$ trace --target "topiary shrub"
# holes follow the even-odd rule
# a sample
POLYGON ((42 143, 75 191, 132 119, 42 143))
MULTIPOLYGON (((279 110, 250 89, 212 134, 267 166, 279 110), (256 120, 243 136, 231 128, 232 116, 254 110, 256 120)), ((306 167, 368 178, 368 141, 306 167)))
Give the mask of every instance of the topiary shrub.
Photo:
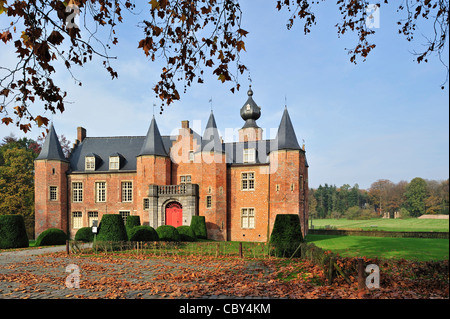
POLYGON ((273 255, 280 257, 291 257, 296 251, 295 257, 300 257, 300 249, 296 250, 303 241, 303 237, 302 235, 299 216, 296 214, 278 214, 276 217, 273 229, 270 238, 269 242, 271 246, 273 255))
POLYGON ((118 214, 104 214, 100 222, 98 229, 98 233, 96 237, 97 241, 127 241, 128 239, 126 229, 122 217, 118 214))
POLYGON ((177 230, 180 236, 180 241, 190 242, 194 242, 197 240, 196 236, 194 232, 190 226, 184 225, 185 226, 181 226, 177 227, 177 230))
POLYGON ((160 225, 156 230, 157 233, 160 241, 176 241, 176 242, 180 241, 180 236, 177 230, 174 226, 168 225, 160 225))
POLYGON ((130 235, 129 233, 135 226, 139 226, 141 225, 140 220, 140 216, 132 215, 134 216, 128 216, 126 220, 126 229, 128 237, 129 239, 130 235))
POLYGON ((191 222, 190 226, 194 233, 196 237, 196 238, 203 239, 207 239, 207 231, 205 219, 205 216, 192 216, 191 222))
POLYGON ((29 247, 29 241, 26 232, 24 220, 22 215, 0 215, 0 249, 16 248, 29 247))
POLYGON ((36 240, 35 245, 36 246, 62 245, 65 244, 68 238, 66 234, 63 230, 56 228, 49 228, 41 233, 36 240))
POLYGON ((75 240, 78 241, 89 242, 93 242, 94 236, 94 235, 92 232, 92 228, 90 227, 82 227, 84 228, 80 228, 75 235, 75 240))
POLYGON ((158 234, 155 229, 150 226, 143 225, 141 226, 136 226, 131 229, 128 233, 129 240, 132 241, 158 241, 159 239, 158 234))

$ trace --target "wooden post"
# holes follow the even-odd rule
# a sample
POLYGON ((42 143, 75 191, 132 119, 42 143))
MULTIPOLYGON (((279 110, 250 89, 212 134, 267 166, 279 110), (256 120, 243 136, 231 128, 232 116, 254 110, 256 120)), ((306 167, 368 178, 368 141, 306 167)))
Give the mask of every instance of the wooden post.
POLYGON ((242 258, 243 258, 243 254, 242 243, 241 241, 239 244, 239 257, 242 258))
POLYGON ((66 240, 66 254, 69 255, 70 253, 69 244, 69 240, 66 240))
POLYGON ((332 256, 330 259, 328 273, 328 284, 331 285, 333 280, 334 261, 334 259, 332 256))
POLYGON ((358 290, 363 290, 365 289, 365 285, 364 268, 363 260, 362 258, 358 258, 358 290))

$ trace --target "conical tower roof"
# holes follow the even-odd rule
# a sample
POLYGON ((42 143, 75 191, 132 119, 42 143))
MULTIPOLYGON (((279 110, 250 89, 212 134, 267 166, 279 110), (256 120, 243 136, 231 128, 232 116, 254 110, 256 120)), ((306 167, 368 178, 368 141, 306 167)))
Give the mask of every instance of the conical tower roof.
POLYGON ((285 150, 289 149, 294 150, 299 150, 301 149, 298 143, 296 135, 289 115, 288 111, 286 106, 278 129, 277 138, 278 146, 278 150, 285 150))
POLYGON ((40 153, 36 159, 37 160, 54 160, 67 161, 62 150, 61 146, 52 122, 50 125, 49 131, 46 137, 40 153))
POLYGON ((163 156, 169 156, 164 146, 157 124, 154 116, 153 116, 149 129, 140 152, 138 156, 148 155, 163 156))
POLYGON ((221 142, 215 119, 213 112, 211 111, 209 119, 206 126, 204 134, 202 140, 202 151, 224 152, 222 143, 221 142))

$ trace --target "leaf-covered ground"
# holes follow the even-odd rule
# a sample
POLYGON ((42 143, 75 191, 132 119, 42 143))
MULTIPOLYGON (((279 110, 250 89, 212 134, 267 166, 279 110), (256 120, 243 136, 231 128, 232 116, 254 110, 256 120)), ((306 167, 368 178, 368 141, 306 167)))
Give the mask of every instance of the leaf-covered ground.
POLYGON ((336 277, 332 284, 328 285, 324 271, 318 266, 304 260, 258 259, 221 258, 192 256, 184 257, 158 257, 138 256, 131 254, 87 256, 75 255, 68 257, 63 253, 54 253, 49 255, 29 257, 21 261, 7 262, 0 263, 0 298, 194 298, 212 298, 216 297, 233 298, 257 297, 306 299, 329 298, 387 298, 391 299, 410 298, 449 298, 449 275, 448 261, 436 262, 426 262, 396 261, 392 260, 384 261, 365 259, 365 264, 376 263, 380 268, 380 289, 358 291, 355 264, 355 259, 347 258, 338 260, 339 266, 345 270, 352 284, 347 283, 342 276, 336 277), (80 288, 67 288, 65 282, 68 275, 65 268, 70 264, 78 265, 80 272, 80 288))

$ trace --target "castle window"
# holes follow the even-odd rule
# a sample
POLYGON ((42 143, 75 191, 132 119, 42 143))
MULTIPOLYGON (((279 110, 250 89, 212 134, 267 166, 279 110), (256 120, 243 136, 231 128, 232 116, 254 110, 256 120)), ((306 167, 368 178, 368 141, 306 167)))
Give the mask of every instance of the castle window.
POLYGON ((207 197, 206 195, 206 208, 211 208, 212 206, 212 196, 208 195, 207 197))
POLYGON ((256 158, 256 151, 253 147, 252 149, 244 149, 243 158, 243 162, 246 163, 254 163, 256 158))
POLYGON ((290 189, 292 191, 296 190, 295 189, 295 185, 293 184, 291 184, 290 189))
POLYGON ((132 182, 122 182, 122 202, 132 202, 132 193, 133 189, 132 186, 132 182))
POLYGON ((192 162, 194 161, 194 151, 190 151, 189 154, 189 161, 192 162))
POLYGON ((241 211, 241 228, 244 229, 251 229, 255 228, 255 213, 254 208, 242 208, 241 211))
POLYGON ((72 190, 73 202, 82 202, 83 200, 83 184, 80 182, 73 182, 72 185, 72 190))
POLYGON ((83 227, 82 212, 73 212, 72 215, 72 225, 74 229, 78 229, 83 227))
POLYGON ((276 191, 278 192, 280 189, 280 185, 278 184, 276 184, 276 191))
POLYGON ((97 182, 95 183, 96 191, 96 202, 106 202, 106 182, 97 182))
POLYGON ((92 227, 94 221, 97 221, 97 225, 98 223, 98 212, 88 212, 89 226, 90 227, 92 227))
POLYGON ((244 172, 246 173, 241 173, 241 190, 254 190, 254 186, 255 182, 254 172, 244 172))
POLYGON ((120 157, 118 156, 111 156, 109 159, 109 169, 112 170, 118 170, 120 167, 120 157))
POLYGON ((184 176, 180 176, 180 184, 190 184, 191 182, 191 175, 182 175, 184 176))
POLYGON ((86 156, 85 159, 85 170, 88 171, 94 171, 95 169, 95 157, 93 156, 86 156))
POLYGON ((127 217, 130 216, 130 211, 119 211, 119 213, 123 220, 124 224, 126 224, 127 217))
POLYGON ((149 198, 144 198, 143 201, 143 209, 145 210, 149 210, 150 206, 150 203, 149 198))
POLYGON ((300 190, 303 191, 304 189, 304 180, 303 175, 300 175, 300 190))
POLYGON ((50 186, 49 189, 49 200, 51 201, 55 201, 58 199, 57 192, 57 188, 58 190, 57 186, 50 186))

